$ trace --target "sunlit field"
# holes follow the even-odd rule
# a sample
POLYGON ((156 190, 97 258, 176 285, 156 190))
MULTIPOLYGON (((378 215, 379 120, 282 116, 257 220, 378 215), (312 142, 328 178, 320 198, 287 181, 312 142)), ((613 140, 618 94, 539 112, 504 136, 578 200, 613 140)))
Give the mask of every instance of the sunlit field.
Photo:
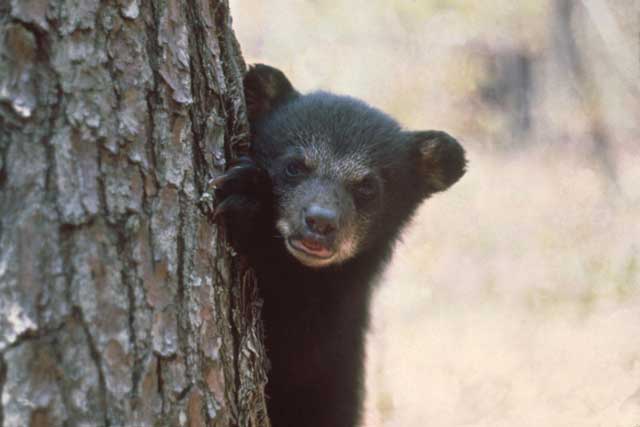
POLYGON ((453 188, 426 201, 406 231, 375 295, 367 363, 366 427, 534 426, 555 427, 640 427, 640 127, 639 42, 640 15, 634 0, 568 2, 587 5, 576 9, 569 23, 554 16, 563 0, 462 2, 458 1, 286 1, 232 0, 233 22, 247 62, 264 62, 281 68, 301 91, 323 89, 356 96, 389 113, 409 129, 441 128, 458 137, 469 153, 469 172, 453 188), (508 83, 513 58, 524 58, 526 95, 519 94, 518 81, 508 83), (562 37, 571 37, 580 56, 579 65, 570 62, 562 37), (517 102, 525 104, 528 122, 518 128, 517 102), (603 134, 605 149, 595 143, 603 134))
POLYGON ((625 154, 621 193, 609 194, 603 191, 603 181, 588 162, 554 150, 539 149, 508 156, 472 153, 469 173, 458 187, 427 202, 407 232, 377 294, 369 351, 369 400, 367 426, 587 426, 636 426, 640 418, 640 291, 640 173, 639 152, 625 154))

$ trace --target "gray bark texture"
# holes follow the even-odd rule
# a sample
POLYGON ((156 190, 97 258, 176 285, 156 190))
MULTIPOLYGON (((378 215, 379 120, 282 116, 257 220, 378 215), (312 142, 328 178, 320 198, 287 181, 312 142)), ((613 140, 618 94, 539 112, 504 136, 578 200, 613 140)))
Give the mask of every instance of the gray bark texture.
POLYGON ((266 379, 256 288, 250 271, 224 242, 224 231, 208 219, 211 201, 206 182, 224 169, 226 159, 247 148, 248 136, 241 81, 245 66, 233 32, 227 0, 2 0, 0 10, 0 427, 113 426, 267 426, 263 390, 266 379))

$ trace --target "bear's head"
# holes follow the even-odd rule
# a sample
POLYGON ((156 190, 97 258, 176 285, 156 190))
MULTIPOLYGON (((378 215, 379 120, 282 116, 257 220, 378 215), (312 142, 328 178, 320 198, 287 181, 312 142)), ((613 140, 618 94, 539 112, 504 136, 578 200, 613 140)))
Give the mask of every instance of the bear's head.
POLYGON ((322 267, 343 263, 381 245, 387 245, 394 241, 400 229, 421 202, 432 194, 447 189, 465 173, 466 160, 463 148, 452 136, 440 131, 405 131, 389 116, 357 99, 323 92, 316 92, 304 95, 296 91, 282 71, 259 63, 251 68, 244 79, 245 94, 253 142, 253 156, 258 164, 269 173, 273 186, 275 226, 289 252, 303 264, 312 267, 322 267))

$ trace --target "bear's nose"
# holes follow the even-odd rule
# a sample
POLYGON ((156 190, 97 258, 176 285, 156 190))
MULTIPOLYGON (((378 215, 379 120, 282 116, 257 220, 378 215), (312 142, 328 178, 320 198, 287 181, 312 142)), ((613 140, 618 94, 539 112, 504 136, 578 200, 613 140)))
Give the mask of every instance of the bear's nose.
POLYGON ((305 221, 308 227, 313 232, 325 236, 329 234, 337 229, 337 215, 334 210, 321 207, 316 205, 312 205, 306 210, 305 217, 305 221))

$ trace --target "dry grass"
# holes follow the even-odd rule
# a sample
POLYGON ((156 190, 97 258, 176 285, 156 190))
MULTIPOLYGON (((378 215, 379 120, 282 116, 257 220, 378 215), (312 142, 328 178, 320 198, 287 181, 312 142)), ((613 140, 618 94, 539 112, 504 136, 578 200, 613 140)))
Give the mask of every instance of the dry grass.
POLYGON ((369 393, 367 426, 584 426, 635 426, 640 420, 640 214, 640 164, 633 161, 640 153, 624 153, 620 193, 606 193, 603 180, 588 161, 556 150, 536 149, 510 156, 472 153, 470 172, 456 188, 426 203, 406 235, 376 297, 373 326, 369 349, 369 393))

